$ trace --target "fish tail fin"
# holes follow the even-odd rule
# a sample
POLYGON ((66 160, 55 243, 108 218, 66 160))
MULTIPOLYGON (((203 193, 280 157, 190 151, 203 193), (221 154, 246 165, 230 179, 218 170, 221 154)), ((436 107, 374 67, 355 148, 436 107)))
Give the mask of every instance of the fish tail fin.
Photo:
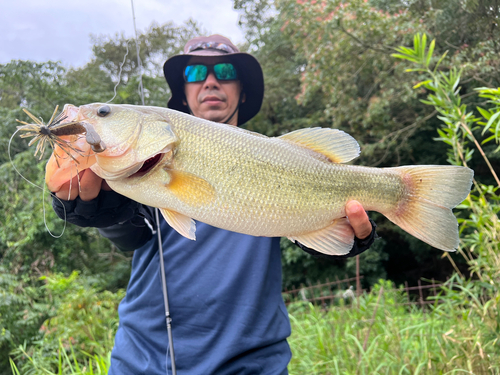
POLYGON ((465 200, 470 191, 474 171, 468 168, 459 166, 431 166, 410 166, 391 168, 387 168, 401 175, 405 185, 406 195, 399 203, 395 210, 388 212, 381 212, 391 221, 409 233, 436 248, 446 251, 455 251, 459 246, 458 223, 451 209, 465 200))

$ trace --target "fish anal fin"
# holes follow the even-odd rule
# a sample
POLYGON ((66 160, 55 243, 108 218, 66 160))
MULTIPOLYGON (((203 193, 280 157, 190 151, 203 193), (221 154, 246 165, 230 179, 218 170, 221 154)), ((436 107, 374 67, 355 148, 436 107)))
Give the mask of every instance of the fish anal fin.
POLYGON ((288 237, 290 240, 297 241, 309 248, 328 255, 345 255, 352 249, 354 241, 354 232, 347 218, 341 218, 334 221, 331 225, 320 230, 297 236, 288 237))
POLYGON ((187 216, 171 210, 160 208, 160 211, 168 224, 180 234, 185 237, 192 240, 196 240, 195 231, 196 233, 196 226, 195 221, 187 216))
POLYGON ((338 129, 324 128, 304 128, 283 135, 278 138, 280 138, 296 144, 326 156, 331 162, 338 163, 345 163, 350 161, 359 156, 360 152, 360 148, 356 140, 348 134, 338 129))
POLYGON ((193 174, 172 169, 166 169, 170 177, 170 181, 166 185, 172 194, 181 201, 193 207, 198 207, 207 205, 213 201, 216 197, 216 192, 212 185, 204 179, 193 174))

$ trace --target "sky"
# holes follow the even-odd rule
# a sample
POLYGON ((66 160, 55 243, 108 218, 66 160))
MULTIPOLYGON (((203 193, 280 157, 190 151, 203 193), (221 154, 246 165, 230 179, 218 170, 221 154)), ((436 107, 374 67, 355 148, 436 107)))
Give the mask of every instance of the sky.
MULTIPOLYGON (((80 67, 91 59, 91 35, 112 35, 123 32, 127 36, 134 36, 131 0, 0 0, 0 65, 13 60, 60 61, 66 66, 80 67)), ((136 24, 138 32, 146 30, 153 21, 161 24, 171 21, 178 25, 191 18, 201 23, 203 28, 212 33, 216 33, 229 37, 235 44, 243 42, 243 31, 237 26, 239 15, 233 8, 233 0, 134 0, 136 24)))

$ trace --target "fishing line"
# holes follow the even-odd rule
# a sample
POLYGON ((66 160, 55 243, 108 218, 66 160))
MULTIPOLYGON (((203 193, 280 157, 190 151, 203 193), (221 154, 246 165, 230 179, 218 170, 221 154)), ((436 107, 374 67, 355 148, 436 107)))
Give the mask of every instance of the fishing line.
MULTIPOLYGON (((170 354, 172 370, 172 374, 176 375, 175 357, 174 353, 173 338, 171 322, 172 322, 170 315, 168 299, 168 295, 165 272, 164 263, 164 259, 162 242, 160 222, 159 212, 158 208, 155 208, 155 215, 157 226, 157 232, 159 248, 160 268, 162 285, 162 289, 164 301, 165 309, 165 317, 168 336, 168 340, 167 355, 170 348, 170 354)), ((166 370, 168 375, 168 363, 166 363, 166 370)))
POLYGON ((46 216, 46 211, 44 195, 45 196, 46 185, 44 183, 43 187, 42 187, 32 182, 23 176, 20 172, 15 165, 11 156, 11 144, 14 137, 19 131, 19 129, 14 132, 9 140, 8 145, 8 155, 12 166, 18 175, 27 182, 38 189, 42 190, 42 203, 44 223, 46 229, 50 235, 54 238, 60 238, 64 234, 66 227, 66 210, 62 201, 54 194, 50 191, 50 195, 61 202, 64 212, 64 225, 62 231, 60 235, 56 235, 52 233, 48 227, 46 216))
MULTIPOLYGON (((163 251, 159 211, 158 208, 155 208, 155 216, 157 228, 159 258, 160 262, 160 268, 165 311, 165 316, 168 338, 168 345, 167 347, 165 363, 167 375, 168 375, 168 353, 170 352, 171 365, 172 369, 172 375, 177 375, 176 369, 172 329, 171 324, 172 320, 170 316, 167 286, 166 281, 163 251)), ((143 68, 140 56, 140 50, 138 42, 136 23, 135 19, 134 2, 131 0, 132 13, 135 36, 135 40, 137 56, 137 60, 140 74, 139 75, 140 82, 139 84, 139 88, 142 104, 144 107, 144 90, 142 78, 143 68)))
POLYGON ((143 73, 143 69, 142 62, 140 56, 140 48, 138 43, 138 39, 137 32, 135 15, 134 6, 133 0, 131 0, 132 13, 133 17, 133 21, 135 36, 134 40, 135 40, 136 47, 137 59, 139 71, 139 87, 138 87, 142 102, 143 107, 145 105, 144 100, 144 90, 142 78, 143 73))
POLYGON ((167 347, 167 349, 165 355, 166 372, 166 375, 169 375, 168 362, 169 355, 170 351, 169 348, 170 350, 170 345, 168 342, 167 347))
POLYGON ((106 104, 110 103, 116 97, 117 93, 117 88, 121 81, 121 75, 124 64, 125 64, 128 53, 129 53, 128 42, 126 42, 126 53, 122 62, 120 65, 118 77, 118 81, 114 87, 114 95, 110 100, 106 102, 106 104))

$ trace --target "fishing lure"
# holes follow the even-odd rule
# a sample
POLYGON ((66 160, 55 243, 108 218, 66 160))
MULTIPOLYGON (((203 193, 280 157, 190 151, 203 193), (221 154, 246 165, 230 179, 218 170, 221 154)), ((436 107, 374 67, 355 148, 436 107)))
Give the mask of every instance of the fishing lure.
MULTIPOLYGON (((21 138, 34 137, 27 146, 31 146, 37 143, 34 155, 35 157, 40 153, 39 160, 42 159, 47 143, 54 151, 56 145, 67 155, 77 163, 80 162, 70 153, 73 151, 79 155, 84 156, 82 151, 72 146, 71 142, 60 137, 64 136, 85 134, 87 143, 89 143, 93 151, 97 153, 103 152, 106 148, 105 144, 101 140, 99 136, 92 127, 92 126, 86 123, 77 121, 63 122, 69 117, 62 112, 57 115, 59 106, 56 107, 47 125, 42 120, 36 117, 23 107, 23 111, 35 122, 30 124, 24 121, 15 120, 23 125, 17 127, 18 131, 26 132, 20 135, 21 138)), ((54 153, 58 167, 59 165, 57 158, 59 154, 54 153)))

